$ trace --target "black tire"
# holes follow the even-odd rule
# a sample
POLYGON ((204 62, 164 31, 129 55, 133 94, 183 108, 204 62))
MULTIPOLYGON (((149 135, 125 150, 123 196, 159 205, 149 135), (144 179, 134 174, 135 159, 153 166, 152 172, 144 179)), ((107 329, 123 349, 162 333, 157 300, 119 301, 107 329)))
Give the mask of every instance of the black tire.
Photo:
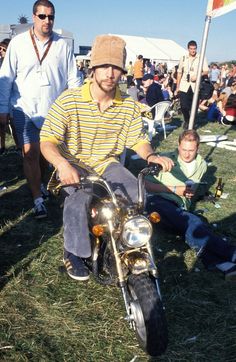
MULTIPOLYGON (((94 258, 94 257, 93 253, 92 256, 86 263, 88 267, 92 272, 97 282, 102 285, 117 285, 117 276, 115 260, 113 255, 110 250, 108 246, 108 241, 104 239, 101 239, 100 245, 97 258, 94 258)), ((92 239, 94 235, 90 235, 90 237, 92 241, 92 245, 95 241, 92 239)), ((92 253, 94 252, 93 247, 92 248, 92 253)))
POLYGON ((134 316, 134 319, 137 338, 142 349, 148 354, 153 357, 162 355, 166 350, 168 342, 168 334, 166 318, 162 303, 158 294, 154 278, 147 274, 141 274, 139 275, 130 275, 128 279, 128 287, 131 299, 131 312, 134 316), (132 312, 135 310, 135 313, 132 312))

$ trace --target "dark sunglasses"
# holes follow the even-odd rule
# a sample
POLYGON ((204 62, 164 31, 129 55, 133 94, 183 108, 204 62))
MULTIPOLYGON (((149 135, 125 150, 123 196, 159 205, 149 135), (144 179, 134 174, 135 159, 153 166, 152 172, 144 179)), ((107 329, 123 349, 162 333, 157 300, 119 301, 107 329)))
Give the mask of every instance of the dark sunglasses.
POLYGON ((54 21, 55 17, 55 15, 51 15, 41 14, 36 14, 37 17, 41 20, 45 20, 47 17, 49 21, 54 21))

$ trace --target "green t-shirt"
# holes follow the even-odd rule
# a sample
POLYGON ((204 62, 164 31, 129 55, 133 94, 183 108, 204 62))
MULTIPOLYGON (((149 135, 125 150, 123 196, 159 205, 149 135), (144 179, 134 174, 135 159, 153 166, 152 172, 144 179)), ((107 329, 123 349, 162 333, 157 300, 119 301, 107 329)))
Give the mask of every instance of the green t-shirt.
MULTIPOLYGON (((198 154, 197 155, 194 161, 189 164, 183 161, 180 158, 178 154, 178 150, 163 154, 161 156, 166 156, 170 158, 174 161, 174 166, 170 172, 160 172, 158 176, 148 176, 147 180, 154 183, 159 183, 168 186, 172 187, 177 186, 184 186, 187 180, 191 180, 195 183, 197 188, 197 182, 200 182, 207 169, 207 165, 204 159, 198 154)), ((159 195, 169 200, 174 202, 180 206, 188 210, 191 204, 191 200, 188 199, 183 196, 179 196, 172 192, 160 192, 159 195)))

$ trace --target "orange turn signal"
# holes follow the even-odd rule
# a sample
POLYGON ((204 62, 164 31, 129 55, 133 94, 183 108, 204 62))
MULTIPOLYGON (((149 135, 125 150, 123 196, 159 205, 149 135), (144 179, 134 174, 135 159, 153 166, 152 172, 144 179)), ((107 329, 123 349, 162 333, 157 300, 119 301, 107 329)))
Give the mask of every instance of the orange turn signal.
POLYGON ((152 212, 149 216, 149 220, 153 223, 159 223, 161 219, 160 214, 156 212, 152 212))
POLYGON ((104 234, 104 227, 102 225, 98 224, 99 225, 95 225, 92 227, 92 231, 95 236, 98 237, 104 234))

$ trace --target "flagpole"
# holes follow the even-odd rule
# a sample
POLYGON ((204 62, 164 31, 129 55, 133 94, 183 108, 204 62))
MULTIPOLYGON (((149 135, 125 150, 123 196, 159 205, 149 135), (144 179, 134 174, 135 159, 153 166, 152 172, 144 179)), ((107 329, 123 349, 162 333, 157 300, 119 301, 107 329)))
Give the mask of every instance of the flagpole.
POLYGON ((202 41, 200 53, 200 56, 198 68, 196 82, 195 87, 192 104, 190 116, 189 125, 188 129, 193 129, 194 122, 195 120, 196 112, 198 108, 198 98, 201 80, 202 71, 207 42, 209 29, 211 20, 211 16, 206 16, 205 23, 204 31, 202 41))

